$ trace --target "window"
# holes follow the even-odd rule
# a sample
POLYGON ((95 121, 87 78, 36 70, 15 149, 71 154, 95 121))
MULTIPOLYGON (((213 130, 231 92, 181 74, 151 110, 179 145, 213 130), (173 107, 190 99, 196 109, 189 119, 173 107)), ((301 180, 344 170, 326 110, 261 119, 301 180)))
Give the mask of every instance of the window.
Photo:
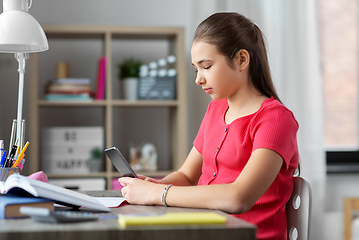
POLYGON ((317 4, 319 27, 319 33, 321 52, 323 79, 325 112, 324 135, 324 145, 327 150, 327 160, 328 172, 338 172, 359 171, 359 132, 358 127, 359 123, 358 116, 359 109, 358 98, 358 71, 359 67, 358 56, 358 4, 356 0, 348 0, 344 1, 338 0, 318 0, 317 4))

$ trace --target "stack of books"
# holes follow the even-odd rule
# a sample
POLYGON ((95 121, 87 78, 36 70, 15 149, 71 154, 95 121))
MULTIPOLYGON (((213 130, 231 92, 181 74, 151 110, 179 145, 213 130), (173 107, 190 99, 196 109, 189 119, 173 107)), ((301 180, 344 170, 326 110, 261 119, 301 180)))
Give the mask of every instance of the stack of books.
POLYGON ((51 80, 46 84, 45 88, 45 92, 44 99, 49 101, 72 100, 92 100, 91 84, 91 80, 87 78, 63 78, 51 80))

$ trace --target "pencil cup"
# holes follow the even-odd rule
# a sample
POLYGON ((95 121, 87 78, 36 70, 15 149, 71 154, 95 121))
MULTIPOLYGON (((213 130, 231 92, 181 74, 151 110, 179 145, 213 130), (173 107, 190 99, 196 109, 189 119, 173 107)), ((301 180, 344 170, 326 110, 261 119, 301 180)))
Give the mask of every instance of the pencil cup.
POLYGON ((17 174, 19 172, 19 168, 17 167, 13 168, 0 168, 0 181, 6 181, 7 177, 15 173, 17 174))

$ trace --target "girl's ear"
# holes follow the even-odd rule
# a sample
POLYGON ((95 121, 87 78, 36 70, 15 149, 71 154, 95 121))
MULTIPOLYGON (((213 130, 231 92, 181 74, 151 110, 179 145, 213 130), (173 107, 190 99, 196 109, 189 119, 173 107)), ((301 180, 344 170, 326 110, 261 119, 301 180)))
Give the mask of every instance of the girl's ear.
POLYGON ((240 72, 241 71, 243 71, 248 68, 250 60, 250 56, 247 50, 243 49, 239 50, 237 57, 237 60, 240 72))

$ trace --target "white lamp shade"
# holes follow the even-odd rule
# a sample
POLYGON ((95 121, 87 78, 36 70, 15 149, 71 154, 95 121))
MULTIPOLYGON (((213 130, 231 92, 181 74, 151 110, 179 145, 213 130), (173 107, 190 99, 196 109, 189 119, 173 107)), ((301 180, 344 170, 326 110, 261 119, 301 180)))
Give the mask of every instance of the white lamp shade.
POLYGON ((0 15, 0 52, 11 53, 26 53, 46 51, 49 48, 47 39, 45 34, 41 26, 34 17, 32 17, 28 12, 22 11, 18 11, 15 10, 11 11, 6 11, 0 15))

